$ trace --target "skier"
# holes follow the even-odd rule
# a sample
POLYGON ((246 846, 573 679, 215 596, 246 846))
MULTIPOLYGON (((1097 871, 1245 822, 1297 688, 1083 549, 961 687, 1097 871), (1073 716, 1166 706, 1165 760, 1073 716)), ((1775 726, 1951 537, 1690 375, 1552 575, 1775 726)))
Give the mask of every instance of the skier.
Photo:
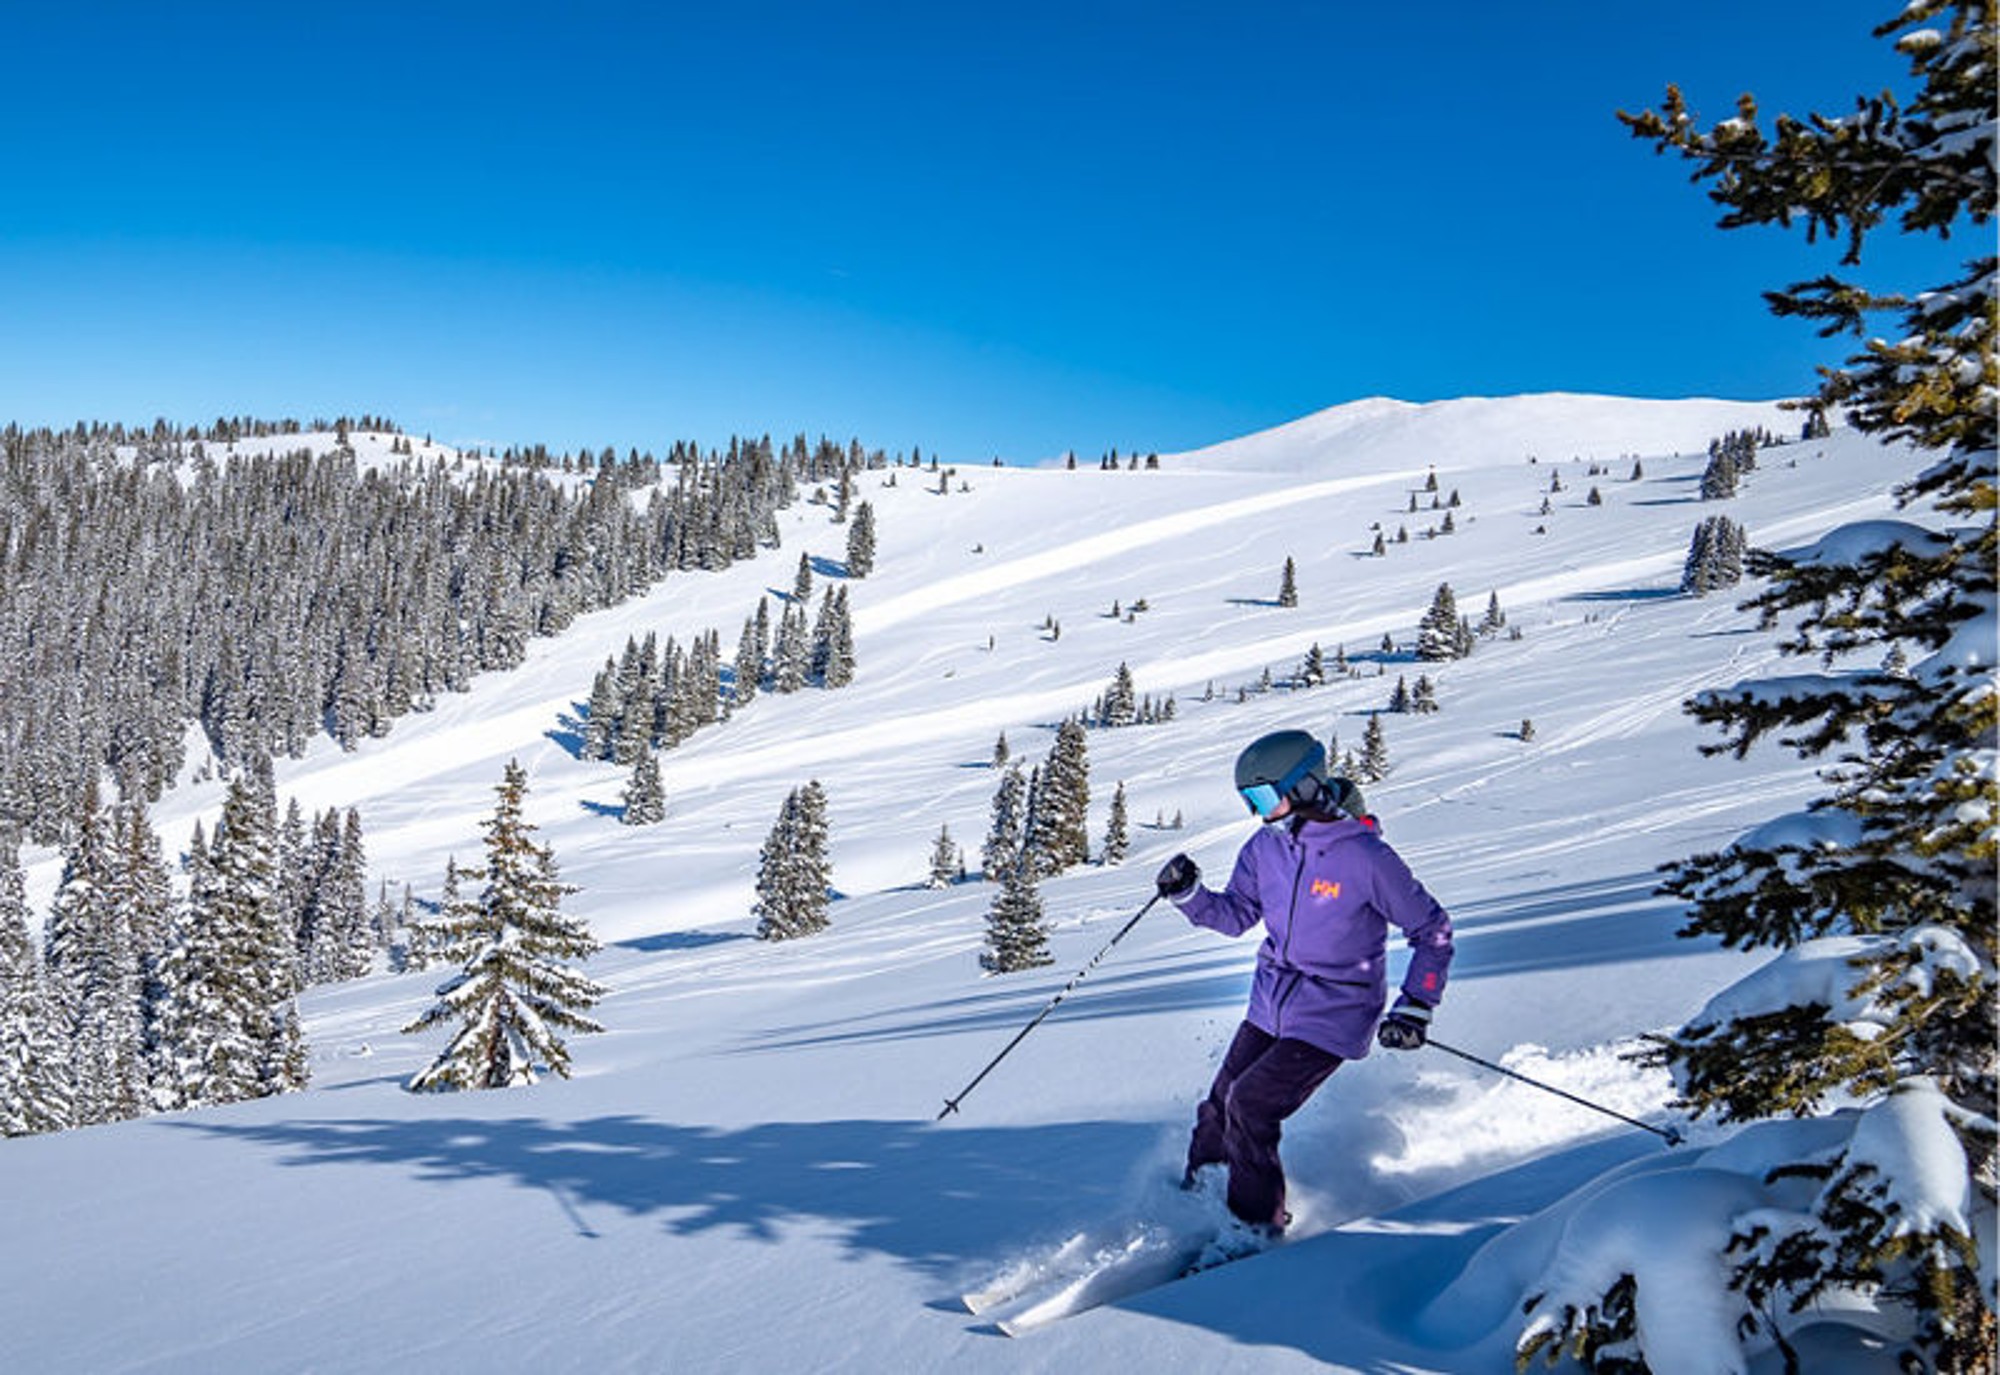
POLYGON ((1264 736, 1243 750, 1235 766, 1236 787, 1264 826, 1241 847, 1228 885, 1218 893, 1201 885, 1198 865, 1182 852, 1160 869, 1156 887, 1193 923, 1236 937, 1262 921, 1267 935, 1259 951, 1249 1005, 1207 1097, 1197 1110, 1182 1187, 1193 1189, 1204 1166, 1226 1164, 1228 1210, 1257 1234, 1274 1240, 1290 1221, 1278 1151, 1282 1123, 1299 1109, 1342 1062, 1368 1054, 1370 1034, 1384 1047, 1408 1051, 1423 1046, 1432 1010, 1440 1000, 1453 950, 1450 918, 1382 837, 1356 785, 1325 773, 1325 750, 1307 731, 1283 731, 1264 736), (1386 939, 1390 924, 1402 928, 1413 951, 1399 996, 1386 1017, 1386 939))

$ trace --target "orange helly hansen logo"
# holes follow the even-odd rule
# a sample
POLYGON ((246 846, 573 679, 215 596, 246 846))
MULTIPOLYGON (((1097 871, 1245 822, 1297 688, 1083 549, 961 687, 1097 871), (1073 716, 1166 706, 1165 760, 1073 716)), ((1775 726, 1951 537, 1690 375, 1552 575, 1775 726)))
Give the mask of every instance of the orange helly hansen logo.
POLYGON ((1341 891, 1341 886, 1339 882, 1322 879, 1314 879, 1310 891, 1313 898, 1337 899, 1341 891))

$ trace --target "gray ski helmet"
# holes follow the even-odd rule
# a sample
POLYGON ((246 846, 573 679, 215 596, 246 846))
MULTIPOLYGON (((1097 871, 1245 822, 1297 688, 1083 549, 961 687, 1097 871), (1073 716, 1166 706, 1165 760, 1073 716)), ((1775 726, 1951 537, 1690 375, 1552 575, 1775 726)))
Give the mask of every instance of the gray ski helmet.
POLYGON ((1267 821, 1281 800, 1289 798, 1302 805, 1317 800, 1326 784, 1324 748, 1313 735, 1296 729, 1268 734, 1251 743, 1239 755, 1235 767, 1235 784, 1251 810, 1267 821))

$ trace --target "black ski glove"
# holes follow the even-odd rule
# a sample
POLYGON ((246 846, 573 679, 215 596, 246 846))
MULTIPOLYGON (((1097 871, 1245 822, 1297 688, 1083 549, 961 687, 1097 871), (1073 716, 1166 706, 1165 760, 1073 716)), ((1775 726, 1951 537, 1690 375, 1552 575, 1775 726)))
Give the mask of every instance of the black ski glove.
POLYGON ((1178 901, 1192 894, 1198 885, 1200 876, 1199 866, 1186 853, 1180 853, 1171 858, 1159 872, 1155 883, 1159 894, 1171 901, 1178 901))
POLYGON ((1398 1050, 1416 1050, 1426 1043, 1428 1026, 1431 1018, 1431 1008, 1406 996, 1400 998, 1376 1031, 1378 1043, 1386 1048, 1398 1050))

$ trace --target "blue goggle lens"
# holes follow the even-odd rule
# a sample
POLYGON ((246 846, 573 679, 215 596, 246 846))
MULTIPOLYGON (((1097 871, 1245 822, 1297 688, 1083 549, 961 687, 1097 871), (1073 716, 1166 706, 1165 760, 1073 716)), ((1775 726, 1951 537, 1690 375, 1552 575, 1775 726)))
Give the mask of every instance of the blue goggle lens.
POLYGON ((1270 783, 1259 783, 1240 790, 1249 810, 1260 818, 1269 818, 1279 805, 1283 796, 1277 785, 1270 783))

